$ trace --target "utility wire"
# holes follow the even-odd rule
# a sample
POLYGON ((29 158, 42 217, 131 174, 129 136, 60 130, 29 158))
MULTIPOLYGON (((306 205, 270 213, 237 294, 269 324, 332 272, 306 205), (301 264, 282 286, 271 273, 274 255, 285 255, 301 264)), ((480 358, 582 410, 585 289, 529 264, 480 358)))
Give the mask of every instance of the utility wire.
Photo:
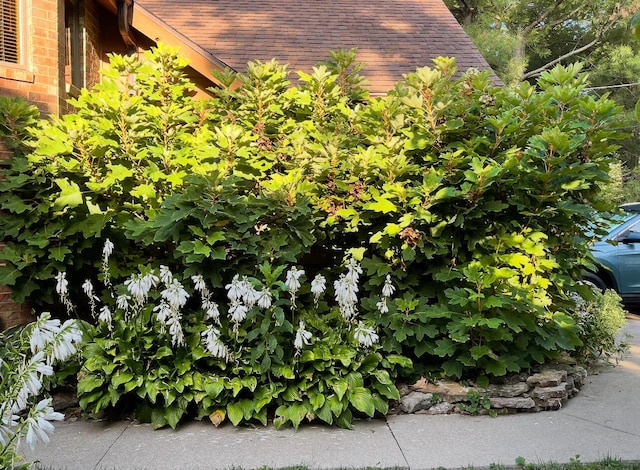
POLYGON ((635 83, 630 83, 615 85, 604 86, 588 87, 583 90, 587 91, 596 90, 606 89, 619 88, 636 86, 640 85, 640 82, 633 82, 635 83))

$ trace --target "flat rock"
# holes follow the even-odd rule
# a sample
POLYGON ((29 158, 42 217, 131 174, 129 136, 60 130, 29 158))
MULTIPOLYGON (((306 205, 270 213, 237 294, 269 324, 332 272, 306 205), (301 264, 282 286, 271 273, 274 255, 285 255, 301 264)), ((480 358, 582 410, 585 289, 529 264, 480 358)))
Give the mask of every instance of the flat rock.
POLYGON ((463 386, 456 382, 448 380, 441 380, 436 383, 430 383, 425 380, 427 379, 422 379, 411 387, 412 391, 417 391, 425 393, 430 393, 437 396, 443 401, 454 403, 467 400, 467 395, 471 388, 463 386))
POLYGON ((400 406, 402 411, 406 413, 413 413, 430 408, 433 404, 433 394, 416 391, 413 391, 402 397, 400 406))
POLYGON ((511 384, 489 385, 486 389, 486 393, 491 396, 496 397, 516 397, 521 395, 529 391, 530 387, 524 382, 516 382, 518 383, 511 384))
POLYGON ((528 397, 497 397, 489 399, 491 403, 492 408, 500 409, 505 408, 509 408, 521 410, 525 410, 535 408, 536 404, 532 398, 528 397))
POLYGON ((447 414, 453 412, 455 407, 452 403, 445 402, 441 402, 434 405, 427 410, 426 411, 427 414, 434 415, 447 414))
POLYGON ((530 393, 531 397, 535 399, 546 400, 553 398, 568 398, 567 385, 568 383, 564 382, 556 386, 550 387, 535 387, 530 393))
POLYGON ((527 383, 529 386, 542 387, 552 387, 557 386, 566 381, 567 373, 565 370, 550 369, 546 369, 542 371, 531 376, 527 379, 527 383))

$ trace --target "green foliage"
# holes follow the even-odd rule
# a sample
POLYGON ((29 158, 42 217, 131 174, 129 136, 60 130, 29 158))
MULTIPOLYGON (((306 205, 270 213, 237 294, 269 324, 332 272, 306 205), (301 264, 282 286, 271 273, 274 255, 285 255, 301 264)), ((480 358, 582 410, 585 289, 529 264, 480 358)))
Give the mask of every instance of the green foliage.
POLYGON ((77 351, 77 347, 83 338, 79 326, 74 320, 68 320, 62 324, 59 320, 53 320, 49 313, 43 313, 31 324, 10 329, 0 333, 0 469, 28 469, 31 465, 18 454, 19 443, 24 442, 33 450, 38 441, 49 442, 49 435, 55 430, 50 421, 61 421, 65 416, 53 410, 51 397, 45 397, 54 378, 54 367, 70 359, 77 351))
POLYGON ((614 290, 608 290, 604 292, 594 291, 592 300, 586 300, 582 298, 578 298, 575 314, 577 324, 580 328, 579 335, 583 344, 577 352, 587 360, 595 360, 603 357, 607 359, 614 358, 621 358, 629 349, 629 344, 624 341, 625 337, 621 333, 622 328, 626 325, 625 311, 622 305, 620 296, 614 290))
POLYGON ((603 187, 602 197, 614 205, 619 205, 625 203, 640 201, 640 166, 633 167, 633 170, 629 170, 626 165, 620 162, 616 162, 611 165, 610 172, 611 181, 603 187))
POLYGON ((487 413, 494 417, 498 414, 495 410, 491 410, 491 403, 487 395, 481 393, 476 390, 469 390, 466 397, 466 402, 460 405, 461 410, 472 415, 477 415, 483 413, 487 413))
MULTIPOLYGON (((141 60, 131 57, 113 56, 100 84, 92 90, 83 90, 77 99, 70 101, 77 112, 34 125, 26 142, 32 141, 33 151, 24 157, 13 159, 0 184, 0 204, 5 215, 0 220, 0 230, 6 245, 1 255, 4 262, 0 270, 0 282, 11 287, 17 301, 28 299, 37 306, 50 305, 55 299, 51 283, 57 271, 67 269, 73 285, 79 286, 84 276, 97 272, 99 257, 93 247, 102 236, 115 240, 132 266, 155 254, 153 250, 130 246, 124 239, 122 226, 128 221, 138 218, 152 218, 163 197, 181 187, 186 174, 207 174, 211 169, 207 162, 216 157, 218 149, 211 145, 212 131, 203 124, 204 111, 191 95, 193 87, 181 71, 186 65, 171 49, 160 47, 141 60), (135 74, 135 81, 127 78, 135 74)), ((24 127, 32 122, 14 122, 24 135, 24 127)), ((13 130, 16 140, 25 138, 13 130)), ((114 276, 122 275, 114 265, 114 276)))
MULTIPOLYGON (((105 82, 73 103, 79 111, 44 126, 23 166, 6 173, 2 194, 6 213, 1 231, 10 240, 5 255, 10 282, 21 296, 36 292, 45 302, 50 298, 56 271, 68 263, 71 288, 78 292, 82 278, 96 278, 101 259, 94 247, 98 236, 110 236, 122 256, 110 263, 114 279, 128 277, 138 263, 167 266, 187 277, 201 272, 211 286, 226 286, 236 275, 255 278, 260 266, 298 265, 311 276, 319 272, 335 280, 344 259, 359 259, 366 279, 359 288, 358 315, 378 328, 383 352, 411 357, 415 373, 436 373, 455 378, 496 377, 531 366, 581 346, 578 327, 570 313, 574 303, 568 298, 590 257, 585 232, 594 211, 611 207, 599 197, 620 132, 617 106, 611 100, 584 95, 587 77, 577 64, 543 73, 536 87, 525 83, 510 89, 493 88, 488 74, 471 71, 458 76, 454 60, 443 58, 406 76, 387 96, 364 102, 353 51, 337 53, 310 73, 299 73, 301 85, 292 87, 287 69, 273 61, 249 63, 246 74, 218 73, 223 86, 202 102, 193 101, 179 68, 184 64, 162 47, 141 61, 114 56, 105 82), (388 274, 397 294, 381 297, 388 274), (136 70, 135 85, 120 76, 136 70), (237 79, 243 86, 230 88, 237 79)), ((308 289, 299 292, 306 323, 331 311, 327 306, 316 312, 308 289)), ((303 408, 277 414, 281 421, 297 423, 303 408)), ((325 388, 336 371, 324 363, 313 363, 328 373, 316 386, 325 388)), ((359 404, 367 415, 372 406, 361 404, 362 393, 341 403, 359 404)), ((335 419, 345 410, 334 403, 335 419)), ((227 414, 239 418, 239 407, 227 414)), ((251 389, 241 397, 250 400, 251 389)))
POLYGON ((83 350, 84 360, 78 387, 81 408, 96 414, 113 407, 134 406, 138 419, 151 422, 155 429, 168 425, 174 428, 185 415, 196 414, 199 419, 209 416, 217 424, 226 417, 233 424, 256 422, 266 425, 268 418, 272 418, 276 427, 290 425, 297 428, 303 422, 317 420, 349 428, 355 415, 372 416, 388 412, 389 402, 400 398, 392 379, 398 366, 410 367, 409 359, 379 353, 380 346, 361 342, 354 333, 353 324, 323 302, 314 310, 296 310, 295 295, 281 280, 284 270, 264 264, 261 268, 264 283, 255 278, 235 279, 226 288, 226 296, 220 288, 211 291, 195 282, 203 301, 200 307, 194 302, 182 309, 189 295, 166 269, 161 270, 162 284, 137 297, 135 284, 146 277, 150 287, 159 280, 153 273, 131 277, 125 286, 116 287, 113 296, 104 291, 102 297, 106 304, 100 309, 94 305, 94 313, 99 320, 83 350), (249 282, 251 292, 269 295, 269 303, 235 299, 233 291, 246 288, 249 282), (173 311, 172 289, 181 291, 184 301, 173 311), (246 306, 245 318, 236 319, 232 310, 246 306), (308 336, 300 340, 301 329, 308 332, 308 336))
POLYGON ((592 55, 598 55, 602 46, 625 43, 626 19, 639 9, 635 0, 603 0, 596 2, 585 0, 567 0, 560 2, 549 0, 518 1, 512 0, 445 0, 445 2, 468 33, 488 62, 505 83, 511 84, 526 79, 535 79, 542 71, 549 70, 556 64, 566 64, 577 61, 590 62, 596 69, 600 68, 592 55))

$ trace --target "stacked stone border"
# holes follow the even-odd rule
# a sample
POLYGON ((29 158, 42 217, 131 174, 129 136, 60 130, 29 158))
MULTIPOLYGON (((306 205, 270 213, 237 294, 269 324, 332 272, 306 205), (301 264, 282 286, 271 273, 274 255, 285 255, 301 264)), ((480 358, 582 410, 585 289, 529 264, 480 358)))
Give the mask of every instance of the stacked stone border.
POLYGON ((472 384, 467 386, 451 380, 442 380, 435 382, 430 382, 424 378, 412 385, 400 385, 401 401, 392 413, 439 414, 459 413, 468 414, 505 414, 521 412, 534 412, 560 409, 567 401, 578 393, 587 376, 587 369, 581 365, 547 364, 530 373, 522 373, 511 376, 501 384, 492 384, 487 387, 480 387, 472 384))

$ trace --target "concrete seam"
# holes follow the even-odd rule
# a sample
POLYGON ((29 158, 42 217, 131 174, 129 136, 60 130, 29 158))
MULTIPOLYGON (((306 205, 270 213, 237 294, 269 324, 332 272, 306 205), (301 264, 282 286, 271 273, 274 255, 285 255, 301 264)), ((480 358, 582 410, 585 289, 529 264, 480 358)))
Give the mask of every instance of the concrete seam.
POLYGON ((388 419, 385 418, 385 423, 391 434, 396 444, 396 445, 400 452, 405 463, 404 468, 410 470, 411 470, 410 466, 402 448, 402 447, 399 442, 389 423, 388 419))
POLYGON ((122 430, 119 435, 115 438, 111 444, 104 453, 96 464, 93 470, 98 470, 100 467, 101 462, 103 461, 106 456, 128 428, 131 424, 129 422, 122 430))
POLYGON ((610 426, 599 423, 588 419, 584 418, 568 413, 565 411, 563 414, 578 420, 584 421, 591 424, 625 434, 635 437, 638 437, 638 434, 623 430, 610 426))

